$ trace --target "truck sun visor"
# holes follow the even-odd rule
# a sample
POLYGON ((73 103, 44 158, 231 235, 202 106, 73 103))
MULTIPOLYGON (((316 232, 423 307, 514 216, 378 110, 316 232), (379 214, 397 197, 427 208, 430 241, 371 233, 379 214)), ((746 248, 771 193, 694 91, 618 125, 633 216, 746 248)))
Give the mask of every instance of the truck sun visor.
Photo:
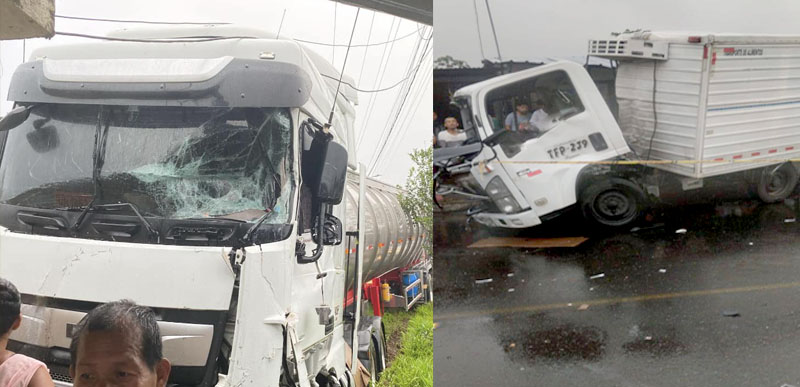
POLYGON ((19 102, 75 103, 123 105, 182 106, 241 107, 298 107, 304 105, 310 97, 312 82, 305 70, 294 63, 223 57, 212 59, 201 59, 177 61, 173 59, 135 59, 131 75, 130 60, 124 62, 114 59, 51 60, 47 59, 28 62, 18 67, 11 79, 8 100, 19 102))

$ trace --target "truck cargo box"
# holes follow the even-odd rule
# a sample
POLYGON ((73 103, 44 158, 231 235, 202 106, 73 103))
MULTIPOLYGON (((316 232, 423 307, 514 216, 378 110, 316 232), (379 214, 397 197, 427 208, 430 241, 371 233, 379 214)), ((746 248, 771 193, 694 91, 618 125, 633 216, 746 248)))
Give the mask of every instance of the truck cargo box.
POLYGON ((661 160, 711 160, 717 162, 653 165, 658 168, 688 177, 701 178, 750 169, 769 164, 775 164, 775 159, 800 158, 800 36, 721 34, 636 31, 589 42, 589 55, 618 60, 616 91, 619 108, 618 121, 626 140, 639 158, 661 160), (759 162, 740 162, 749 159, 765 161, 759 162))

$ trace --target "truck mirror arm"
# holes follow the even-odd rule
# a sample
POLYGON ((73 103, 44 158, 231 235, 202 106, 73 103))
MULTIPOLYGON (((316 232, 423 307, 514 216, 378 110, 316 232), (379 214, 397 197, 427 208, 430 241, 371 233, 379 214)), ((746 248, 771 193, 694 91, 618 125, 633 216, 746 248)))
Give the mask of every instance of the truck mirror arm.
MULTIPOLYGON (((307 264, 316 262, 321 257, 323 250, 324 241, 319 240, 311 256, 305 256, 305 244, 301 242, 298 242, 295 253, 296 255, 298 264, 307 264)), ((320 212, 316 219, 317 221, 315 225, 318 235, 322 238, 325 218, 326 206, 320 202, 320 212)))

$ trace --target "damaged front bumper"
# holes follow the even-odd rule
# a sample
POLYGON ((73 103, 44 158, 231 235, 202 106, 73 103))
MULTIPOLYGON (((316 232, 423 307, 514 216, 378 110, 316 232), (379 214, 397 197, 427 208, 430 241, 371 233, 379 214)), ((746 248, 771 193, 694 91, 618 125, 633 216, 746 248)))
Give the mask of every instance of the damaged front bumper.
POLYGON ((533 209, 528 209, 521 212, 512 214, 481 212, 470 216, 471 219, 485 225, 492 227, 517 228, 526 228, 536 226, 542 223, 540 218, 533 209))

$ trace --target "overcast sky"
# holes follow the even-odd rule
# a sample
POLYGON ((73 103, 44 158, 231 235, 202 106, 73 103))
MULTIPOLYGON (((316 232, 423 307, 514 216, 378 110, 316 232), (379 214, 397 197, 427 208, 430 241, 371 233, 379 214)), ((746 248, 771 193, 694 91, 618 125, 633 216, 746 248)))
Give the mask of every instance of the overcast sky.
MULTIPOLYGON (((228 22, 274 31, 278 30, 285 8, 286 12, 280 35, 311 41, 333 43, 334 23, 336 44, 347 44, 356 15, 356 8, 326 0, 259 0, 255 1, 233 0, 140 0, 128 2, 101 0, 68 1, 56 0, 56 14, 61 15, 111 19, 194 22, 228 22)), ((345 73, 353 77, 361 89, 372 90, 392 86, 407 76, 412 54, 419 43, 423 48, 426 42, 419 37, 430 30, 425 25, 368 10, 361 10, 353 39, 353 45, 381 42, 408 35, 392 44, 351 49, 345 73)), ((432 105, 431 56, 430 52, 421 66, 379 165, 373 174, 391 184, 404 184, 411 162, 407 155, 412 149, 430 146, 430 121, 432 105)), ((364 139, 359 150, 359 160, 367 164, 378 146, 381 134, 397 114, 393 108, 406 91, 402 85, 388 91, 370 94, 360 92, 356 123, 357 137, 361 129, 365 130, 364 139), (371 114, 366 113, 373 97, 371 114)), ((13 106, 6 101, 11 74, 23 59, 23 45, 21 40, 0 42, 0 116, 13 106)), ((107 32, 137 24, 107 23, 56 18, 56 31, 101 35, 107 32)), ((307 45, 341 68, 346 52, 346 47, 335 48, 317 45, 307 45)), ((57 35, 52 40, 32 39, 26 40, 26 51, 29 56, 32 49, 44 45, 80 41, 84 39, 57 35)))
MULTIPOLYGON (((503 59, 538 61, 544 58, 570 57, 586 55, 588 39, 608 36, 612 32, 621 32, 627 28, 634 29, 751 33, 800 34, 800 0, 681 0, 659 1, 637 0, 533 0, 529 1, 489 0, 501 53, 503 59)), ((465 60, 473 67, 479 67, 482 58, 477 31, 480 27, 484 55, 493 61, 497 54, 484 0, 434 0, 434 20, 435 32, 434 57, 450 55, 457 59, 465 60), (481 25, 476 24, 475 4, 481 25)))

